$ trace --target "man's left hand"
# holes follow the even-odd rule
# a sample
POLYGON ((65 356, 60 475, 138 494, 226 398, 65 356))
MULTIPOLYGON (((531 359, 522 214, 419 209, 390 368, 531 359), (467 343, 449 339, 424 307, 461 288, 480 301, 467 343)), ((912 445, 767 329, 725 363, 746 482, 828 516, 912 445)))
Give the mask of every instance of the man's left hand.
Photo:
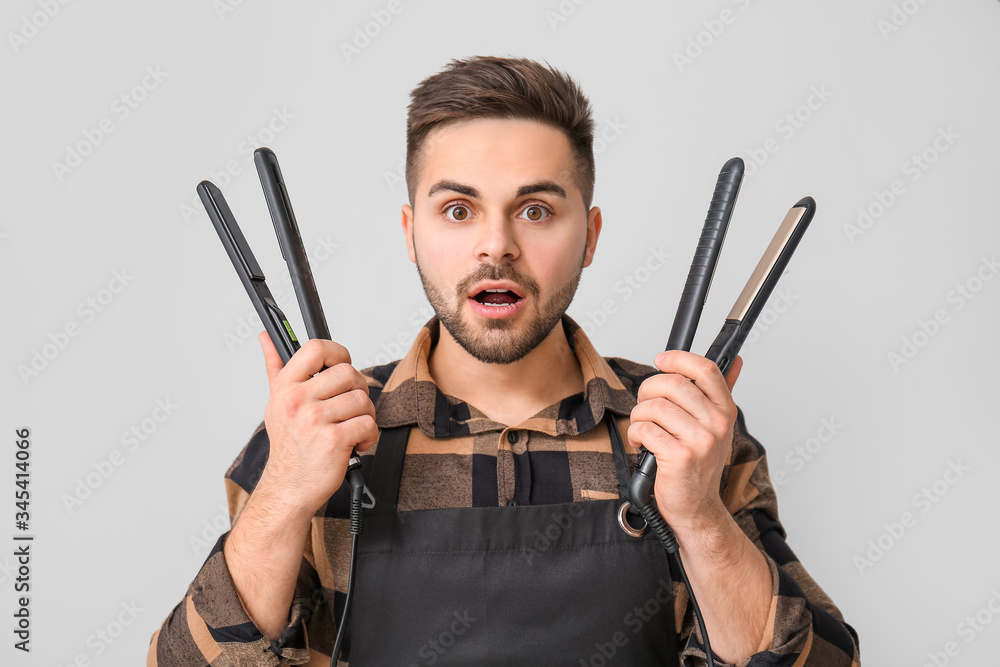
POLYGON ((722 472, 732 449, 734 424, 737 417, 737 408, 730 393, 742 369, 742 358, 737 356, 725 378, 713 362, 700 355, 678 350, 658 354, 653 363, 664 373, 648 377, 639 388, 637 406, 632 410, 628 438, 633 447, 644 446, 657 460, 655 496, 659 511, 681 538, 684 533, 705 525, 706 521, 724 520, 728 515, 719 493, 722 472))

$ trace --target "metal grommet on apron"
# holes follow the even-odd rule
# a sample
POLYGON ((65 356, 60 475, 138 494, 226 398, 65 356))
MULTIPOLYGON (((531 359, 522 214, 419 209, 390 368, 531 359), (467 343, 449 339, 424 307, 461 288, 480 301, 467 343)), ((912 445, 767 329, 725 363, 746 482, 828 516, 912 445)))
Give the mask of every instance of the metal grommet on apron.
POLYGON ((639 538, 646 534, 648 530, 648 524, 643 518, 643 524, 641 528, 634 528, 630 523, 628 519, 628 513, 631 509, 631 505, 630 501, 623 501, 619 507, 617 514, 619 526, 628 536, 635 538, 639 538))
POLYGON ((366 512, 364 532, 360 539, 355 597, 345 654, 352 667, 483 665, 677 665, 678 661, 672 578, 663 546, 651 535, 636 539, 620 530, 616 512, 628 493, 628 463, 617 426, 610 414, 607 419, 621 498, 553 504, 440 509, 398 512, 396 508, 409 427, 383 430, 377 448, 368 485, 377 499, 376 507, 366 512))

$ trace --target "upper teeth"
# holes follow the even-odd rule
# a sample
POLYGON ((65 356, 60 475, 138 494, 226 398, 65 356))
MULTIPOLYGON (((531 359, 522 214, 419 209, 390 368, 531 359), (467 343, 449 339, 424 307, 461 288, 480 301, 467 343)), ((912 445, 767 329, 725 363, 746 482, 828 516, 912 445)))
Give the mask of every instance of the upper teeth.
POLYGON ((502 292, 506 292, 509 290, 503 289, 487 289, 486 292, 497 293, 502 292))

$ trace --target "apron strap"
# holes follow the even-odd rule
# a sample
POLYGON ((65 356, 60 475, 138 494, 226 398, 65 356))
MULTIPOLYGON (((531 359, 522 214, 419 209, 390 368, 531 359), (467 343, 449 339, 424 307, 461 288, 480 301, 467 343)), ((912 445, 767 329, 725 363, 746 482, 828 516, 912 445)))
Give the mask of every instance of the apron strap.
POLYGON ((630 496, 629 492, 630 476, 628 462, 624 447, 616 421, 610 413, 606 413, 606 420, 610 436, 611 444, 613 455, 614 463, 619 481, 618 489, 621 500, 629 500, 630 496))
POLYGON ((407 425, 381 430, 370 474, 369 488, 376 500, 375 507, 368 511, 371 514, 394 514, 397 508, 399 484, 410 429, 407 425))

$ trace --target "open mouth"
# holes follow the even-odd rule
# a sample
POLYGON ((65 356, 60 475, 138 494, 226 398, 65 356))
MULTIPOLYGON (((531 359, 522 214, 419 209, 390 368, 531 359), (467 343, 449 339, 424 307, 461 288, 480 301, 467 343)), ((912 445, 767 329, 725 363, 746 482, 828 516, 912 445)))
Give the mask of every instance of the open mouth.
POLYGON ((522 297, 514 292, 506 289, 487 289, 481 291, 472 298, 479 303, 486 306, 495 307, 500 307, 513 305, 522 300, 522 297))

